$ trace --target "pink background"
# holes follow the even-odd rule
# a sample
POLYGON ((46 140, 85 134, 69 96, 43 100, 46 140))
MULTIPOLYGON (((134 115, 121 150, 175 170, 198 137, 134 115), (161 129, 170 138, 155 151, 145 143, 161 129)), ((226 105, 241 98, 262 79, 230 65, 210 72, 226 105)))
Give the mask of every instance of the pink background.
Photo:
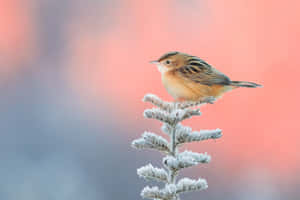
POLYGON ((209 183, 209 189, 203 192, 185 195, 187 200, 202 196, 210 199, 297 199, 300 180, 298 173, 300 165, 299 103, 300 97, 299 89, 300 15, 300 2, 289 0, 283 2, 267 0, 261 1, 182 0, 146 1, 132 0, 72 1, 2 0, 0 8, 0 84, 2 93, 1 108, 1 140, 3 144, 2 161, 6 163, 0 174, 6 175, 11 182, 0 193, 0 199, 13 199, 20 196, 29 199, 52 196, 79 198, 84 193, 90 193, 84 199, 115 199, 121 197, 131 199, 139 199, 139 192, 146 183, 135 175, 136 168, 149 162, 160 164, 161 155, 151 152, 137 152, 130 148, 130 142, 145 130, 159 132, 160 123, 142 118, 143 110, 151 106, 140 102, 145 93, 153 93, 167 100, 172 100, 161 84, 159 71, 147 61, 156 59, 164 53, 175 50, 199 56, 234 80, 254 81, 265 86, 258 89, 238 89, 227 94, 213 105, 203 106, 203 116, 185 122, 196 130, 221 128, 224 135, 220 140, 185 146, 196 151, 207 151, 214 158, 210 164, 185 171, 184 175, 205 177, 209 183), (69 183, 60 180, 60 174, 65 174, 64 180, 73 180, 71 189, 58 190, 52 185, 61 184, 58 188, 68 187, 69 183), (51 175, 40 178, 48 169, 51 175), (14 171, 23 166, 18 177, 14 171), (71 172, 65 173, 66 165, 72 168, 71 172), (113 191, 112 187, 120 187, 118 194, 113 191), (131 187, 122 184, 132 183, 131 187), (124 174, 121 168, 124 163, 124 174))

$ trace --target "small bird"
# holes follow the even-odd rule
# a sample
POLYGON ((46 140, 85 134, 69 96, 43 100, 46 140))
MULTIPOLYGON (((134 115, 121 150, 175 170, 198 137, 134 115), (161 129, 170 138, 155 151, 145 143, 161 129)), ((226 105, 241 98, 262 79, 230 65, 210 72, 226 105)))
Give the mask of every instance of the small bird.
POLYGON ((157 65, 162 77, 162 82, 168 93, 177 101, 198 101, 204 99, 208 97, 220 98, 224 93, 236 88, 240 87, 244 87, 253 88, 261 87, 263 86, 252 82, 240 81, 232 81, 224 74, 220 72, 207 63, 203 60, 198 57, 183 53, 175 51, 173 52, 169 52, 161 56, 158 60, 149 62, 157 65))

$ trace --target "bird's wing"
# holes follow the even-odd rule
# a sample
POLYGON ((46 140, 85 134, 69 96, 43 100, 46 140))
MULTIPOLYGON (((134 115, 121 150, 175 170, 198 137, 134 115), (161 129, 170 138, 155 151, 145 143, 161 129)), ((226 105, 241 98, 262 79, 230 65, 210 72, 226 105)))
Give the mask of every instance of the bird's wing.
POLYGON ((194 81, 194 82, 206 85, 212 85, 216 84, 221 85, 230 85, 231 81, 230 80, 227 76, 215 69, 211 66, 202 60, 200 59, 193 59, 186 65, 176 69, 176 73, 180 76, 188 80, 194 81))

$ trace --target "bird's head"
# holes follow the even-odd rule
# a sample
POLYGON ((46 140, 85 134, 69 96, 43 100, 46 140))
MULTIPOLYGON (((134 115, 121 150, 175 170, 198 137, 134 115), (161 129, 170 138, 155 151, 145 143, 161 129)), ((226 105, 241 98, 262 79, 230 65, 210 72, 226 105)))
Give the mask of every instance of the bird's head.
POLYGON ((157 66, 159 70, 162 74, 170 70, 178 68, 186 64, 187 59, 186 59, 188 55, 186 54, 175 51, 171 52, 169 52, 161 56, 158 60, 152 61, 150 63, 157 65, 157 66))

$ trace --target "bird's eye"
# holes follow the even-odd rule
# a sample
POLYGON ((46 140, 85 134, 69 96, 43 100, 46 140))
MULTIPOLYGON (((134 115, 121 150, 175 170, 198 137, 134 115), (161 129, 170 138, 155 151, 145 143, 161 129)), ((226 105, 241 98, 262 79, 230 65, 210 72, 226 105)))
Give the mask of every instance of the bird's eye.
POLYGON ((166 64, 170 64, 170 61, 168 60, 167 59, 166 64))

